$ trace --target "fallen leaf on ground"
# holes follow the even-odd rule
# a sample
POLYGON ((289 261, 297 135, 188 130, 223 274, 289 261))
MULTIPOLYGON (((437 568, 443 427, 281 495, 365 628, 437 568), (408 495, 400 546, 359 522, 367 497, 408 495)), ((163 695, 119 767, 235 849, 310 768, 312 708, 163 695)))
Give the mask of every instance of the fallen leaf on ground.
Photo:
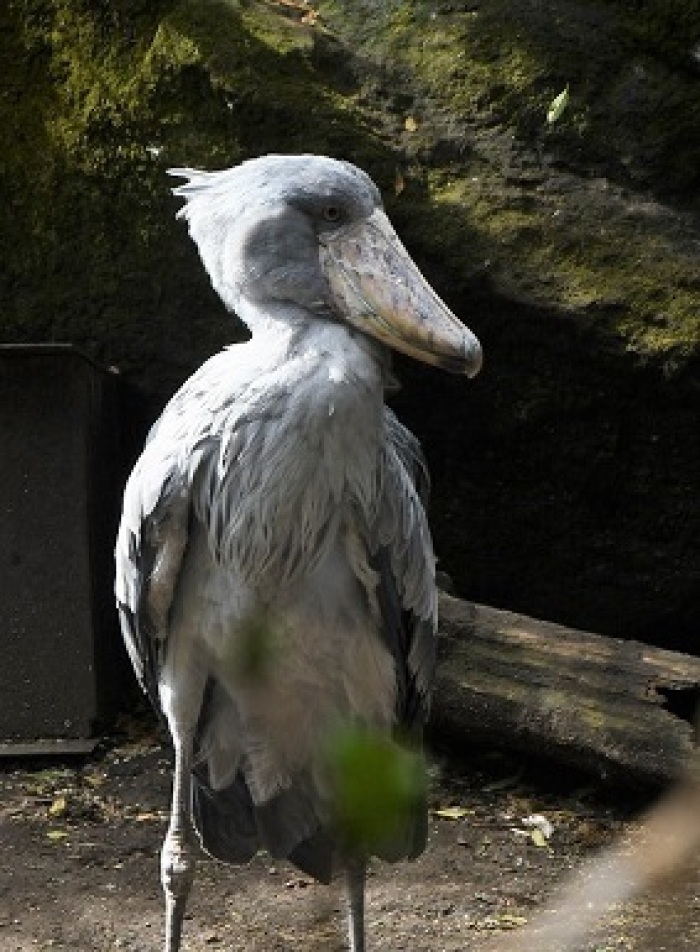
POLYGON ((448 806, 433 810, 434 815, 443 818, 457 820, 474 813, 474 811, 470 809, 458 806, 448 806))
POLYGON ((545 836, 541 830, 537 828, 533 828, 530 832, 530 838, 534 844, 538 847, 542 848, 547 846, 547 840, 545 836))
POLYGON ((531 836, 535 841, 534 833, 538 832, 545 841, 551 837, 554 830, 553 825, 550 820, 541 814, 533 814, 522 819, 522 825, 531 830, 531 836))
POLYGON ((49 807, 48 812, 49 816, 54 817, 58 817, 64 815, 67 810, 67 801, 64 796, 60 796, 53 801, 49 807))
POLYGON ((54 841, 59 841, 68 837, 69 835, 67 831, 58 829, 52 829, 47 831, 46 836, 49 840, 54 841))
POLYGON ((157 812, 139 812, 134 817, 134 821, 138 823, 156 821, 162 820, 162 814, 157 812))

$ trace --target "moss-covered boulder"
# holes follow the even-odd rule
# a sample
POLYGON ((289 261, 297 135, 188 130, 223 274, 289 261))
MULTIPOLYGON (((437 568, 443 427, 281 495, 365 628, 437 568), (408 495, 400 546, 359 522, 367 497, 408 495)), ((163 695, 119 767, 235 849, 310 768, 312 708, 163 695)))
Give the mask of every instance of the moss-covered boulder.
POLYGON ((152 389, 167 391, 200 360, 231 337, 233 325, 214 298, 181 227, 177 227, 165 169, 170 165, 225 166, 260 151, 315 149, 347 153, 358 141, 360 159, 386 151, 372 136, 363 117, 313 64, 313 30, 278 14, 271 5, 133 0, 97 3, 86 0, 12 0, 0 10, 0 58, 3 64, 0 116, 5 144, 0 162, 5 198, 0 235, 4 338, 15 340, 51 339, 77 341, 106 362, 115 363, 152 389))
POLYGON ((430 279, 485 343, 486 367, 473 385, 400 362, 407 385, 396 403, 426 445, 435 479, 434 521, 439 552, 459 591, 472 598, 597 629, 687 646, 694 631, 700 575, 700 520, 697 504, 700 336, 700 13, 684 0, 554 0, 486 0, 474 2, 291 0, 7 0, 0 8, 0 121, 4 132, 0 166, 0 290, 5 341, 74 341, 150 393, 153 408, 206 355, 242 333, 214 296, 183 228, 176 223, 165 169, 170 166, 221 167, 266 151, 314 151, 348 158, 367 169, 383 188, 392 218, 430 279), (565 89, 562 111, 547 119, 548 108, 565 89))

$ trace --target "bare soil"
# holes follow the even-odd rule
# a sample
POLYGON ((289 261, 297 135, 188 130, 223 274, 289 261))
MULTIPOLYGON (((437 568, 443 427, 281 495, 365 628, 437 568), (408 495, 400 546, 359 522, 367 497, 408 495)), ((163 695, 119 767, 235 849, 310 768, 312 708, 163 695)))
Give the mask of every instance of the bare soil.
MULTIPOLYGON (((168 746, 149 723, 137 722, 88 761, 72 765, 6 763, 0 777, 0 949, 4 952, 64 949, 80 952, 120 949, 147 952, 160 951, 162 919, 157 857, 167 815, 171 762, 168 746)), ((544 773, 539 765, 514 761, 505 755, 474 753, 467 768, 436 766, 429 849, 416 863, 372 866, 368 886, 369 950, 482 950, 498 932, 519 928, 546 907, 548 894, 587 856, 619 838, 630 827, 639 804, 620 792, 614 798, 580 781, 544 773), (544 841, 521 821, 535 814, 544 815, 554 827, 551 837, 544 841)), ((228 868, 202 856, 191 901, 183 949, 189 952, 222 949, 274 952, 344 950, 342 883, 324 888, 260 854, 245 868, 228 868)), ((683 871, 659 893, 615 909, 581 948, 581 952, 694 952, 700 948, 700 863, 683 871)))

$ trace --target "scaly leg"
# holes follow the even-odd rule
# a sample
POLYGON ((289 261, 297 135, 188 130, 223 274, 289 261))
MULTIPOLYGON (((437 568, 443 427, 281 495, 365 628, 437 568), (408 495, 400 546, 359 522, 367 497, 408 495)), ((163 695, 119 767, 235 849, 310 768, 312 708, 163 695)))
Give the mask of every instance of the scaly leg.
POLYGON ((364 918, 366 866, 365 861, 353 861, 348 866, 347 872, 348 894, 348 925, 350 952, 365 952, 365 925, 364 918))
POLYGON ((190 809, 191 787, 192 744, 191 739, 177 738, 175 742, 175 769, 170 820, 161 854, 161 881, 165 897, 165 952, 179 952, 180 947, 183 921, 188 897, 194 880, 196 853, 194 842, 190 809))
POLYGON ((197 847, 195 843, 191 813, 191 775, 194 739, 201 708, 207 675, 197 643, 183 626, 171 634, 159 687, 161 705, 168 722, 174 746, 175 762, 170 819, 161 854, 161 881, 165 897, 165 952, 179 952, 185 909, 194 878, 197 847))

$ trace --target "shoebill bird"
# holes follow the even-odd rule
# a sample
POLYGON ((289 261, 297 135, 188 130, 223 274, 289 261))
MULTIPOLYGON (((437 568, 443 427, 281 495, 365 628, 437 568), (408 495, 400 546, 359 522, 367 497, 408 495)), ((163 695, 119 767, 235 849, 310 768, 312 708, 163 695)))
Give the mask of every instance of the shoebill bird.
POLYGON ((210 358, 176 393, 153 428, 126 487, 116 551, 116 594, 125 641, 138 678, 171 730, 175 760, 171 815, 160 858, 166 904, 166 951, 177 952, 199 843, 210 855, 229 863, 246 863, 261 847, 326 883, 337 866, 348 872, 350 948, 364 951, 364 869, 371 852, 391 861, 418 856, 425 846, 427 819, 424 797, 381 844, 348 847, 337 824, 328 742, 339 725, 349 724, 402 741, 418 738, 428 705, 435 657, 436 605, 435 560, 423 502, 427 479, 419 443, 384 404, 393 349, 454 373, 473 376, 481 365, 481 346, 424 280, 388 222, 377 188, 366 174, 349 163, 312 155, 269 155, 224 171, 171 170, 186 182, 173 189, 185 202, 178 215, 186 221, 216 292, 249 328, 252 337, 210 358))

